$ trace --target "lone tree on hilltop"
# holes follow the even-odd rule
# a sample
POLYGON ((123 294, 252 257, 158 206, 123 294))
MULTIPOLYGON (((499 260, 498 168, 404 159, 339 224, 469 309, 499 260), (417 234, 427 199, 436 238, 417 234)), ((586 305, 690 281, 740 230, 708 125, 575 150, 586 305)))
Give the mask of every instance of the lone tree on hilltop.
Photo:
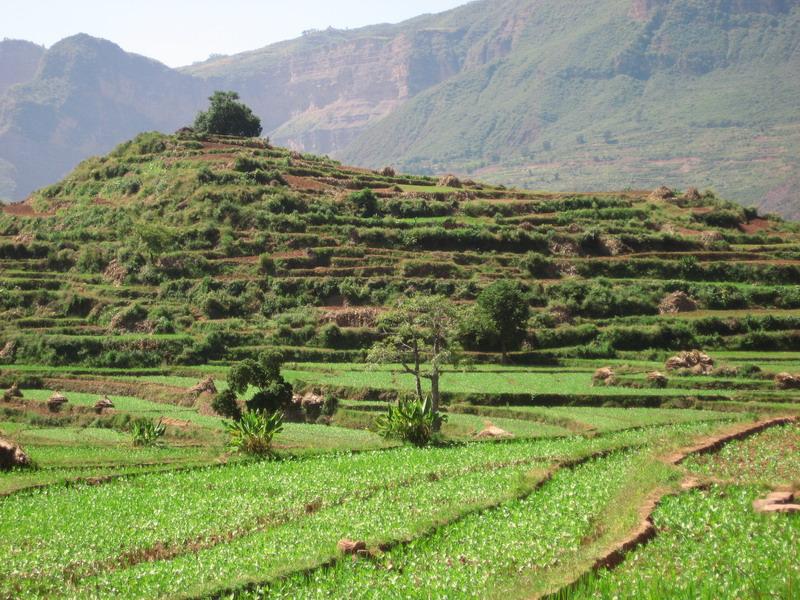
POLYGON ((527 330, 527 323, 529 316, 529 303, 521 286, 516 282, 508 280, 499 280, 484 289, 477 298, 477 310, 478 316, 497 340, 501 350, 503 363, 509 350, 518 349, 525 337, 527 330))
POLYGON ((369 362, 385 364, 400 362, 405 372, 415 376, 416 392, 420 404, 425 403, 421 380, 428 379, 431 387, 430 410, 435 416, 438 412, 440 403, 440 380, 442 368, 446 364, 455 362, 455 354, 458 349, 457 339, 460 317, 455 307, 445 297, 417 295, 400 301, 395 309, 382 317, 379 322, 379 328, 384 337, 371 348, 368 357, 369 362))
POLYGON ((209 110, 199 112, 195 119, 193 128, 200 133, 237 136, 242 137, 259 137, 262 131, 261 121, 248 106, 240 102, 238 93, 231 91, 217 91, 209 98, 210 104, 209 110))

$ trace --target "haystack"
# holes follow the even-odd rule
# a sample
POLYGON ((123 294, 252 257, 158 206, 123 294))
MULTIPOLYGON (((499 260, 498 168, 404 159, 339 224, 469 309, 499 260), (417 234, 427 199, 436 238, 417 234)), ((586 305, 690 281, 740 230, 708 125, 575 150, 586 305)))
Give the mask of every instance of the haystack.
POLYGON ((492 438, 490 439, 509 438, 514 438, 513 434, 496 426, 490 421, 485 421, 484 429, 474 435, 476 438, 483 439, 492 438))
POLYGON ((68 403, 68 399, 64 395, 59 392, 56 392, 47 399, 47 406, 51 412, 59 412, 64 404, 68 403))
POLYGON ((15 353, 17 344, 15 340, 10 340, 5 343, 0 351, 0 360, 10 360, 14 358, 15 353))
POLYGON ((791 374, 787 372, 782 372, 775 375, 774 382, 777 389, 800 389, 800 376, 791 374))
POLYGON ((385 166, 380 172, 381 175, 385 177, 393 177, 397 174, 396 173, 394 168, 390 166, 385 166))
POLYGON ((704 245, 708 245, 712 244, 716 242, 724 241, 724 237, 719 231, 713 230, 703 231, 700 236, 700 240, 704 245))
POLYGON ((659 304, 659 314, 674 314, 686 312, 692 312, 697 310, 697 303, 683 291, 675 291, 665 296, 659 304))
POLYGON ((127 268, 122 265, 115 259, 110 261, 103 273, 103 278, 111 283, 115 286, 121 286, 128 274, 127 268))
POLYGON ((97 414, 102 414, 103 410, 114 408, 113 402, 109 399, 107 395, 103 395, 94 405, 94 409, 97 414))
POLYGON ((607 385, 605 386, 614 385, 617 381, 617 379, 614 370, 610 367, 603 367, 597 369, 593 375, 592 380, 593 385, 607 385))
POLYGON ((682 197, 683 200, 690 201, 699 201, 702 197, 699 191, 694 187, 689 187, 685 192, 682 197))
POLYGON ((441 177, 438 182, 438 187, 444 187, 461 188, 462 185, 459 179, 455 175, 449 174, 441 177))
POLYGON ((661 201, 669 200, 675 198, 676 196, 675 192, 669 188, 665 186, 661 186, 652 192, 649 197, 650 200, 661 201))
POLYGON ((714 360, 707 354, 698 350, 693 350, 689 351, 684 351, 668 359, 665 364, 666 370, 690 369, 697 374, 708 374, 713 370, 714 360))
POLYGON ((23 450, 16 444, 10 441, 0 438, 0 470, 8 470, 17 467, 23 467, 30 465, 30 460, 23 450))
POLYGON ((8 390, 4 394, 4 398, 12 399, 15 398, 22 398, 23 394, 17 382, 14 382, 8 390))
POLYGON ((190 392, 195 395, 199 395, 203 393, 217 394, 217 389, 214 381, 212 377, 208 376, 199 382, 191 388, 190 387, 190 392))
POLYGON ((668 383, 668 378, 662 373, 658 371, 654 371, 647 374, 646 379, 653 387, 659 388, 663 388, 667 387, 668 383))

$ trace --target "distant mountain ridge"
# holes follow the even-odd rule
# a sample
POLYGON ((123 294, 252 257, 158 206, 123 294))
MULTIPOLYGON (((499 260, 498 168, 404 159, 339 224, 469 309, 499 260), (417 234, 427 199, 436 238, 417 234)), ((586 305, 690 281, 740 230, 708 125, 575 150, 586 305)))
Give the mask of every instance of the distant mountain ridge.
POLYGON ((800 219, 800 0, 602 0, 590 3, 566 3, 560 0, 480 0, 437 15, 424 15, 399 24, 316 32, 250 52, 223 57, 175 70, 87 36, 74 36, 53 46, 39 58, 33 79, 0 83, 0 197, 20 199, 36 188, 56 180, 84 157, 103 152, 143 129, 173 130, 188 123, 213 89, 236 89, 264 121, 265 132, 277 143, 374 167, 387 165, 422 173, 453 171, 503 183, 556 190, 710 186, 727 198, 800 219))

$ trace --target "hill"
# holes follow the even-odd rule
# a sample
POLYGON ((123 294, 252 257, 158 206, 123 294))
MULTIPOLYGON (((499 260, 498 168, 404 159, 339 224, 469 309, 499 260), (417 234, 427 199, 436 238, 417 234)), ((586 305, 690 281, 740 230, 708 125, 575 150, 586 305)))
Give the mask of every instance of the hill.
POLYGON ((77 35, 55 44, 42 55, 33 77, 7 90, 0 100, 0 198, 22 198, 35 189, 62 178, 82 159, 95 154, 106 153, 121 141, 149 129, 173 130, 189 121, 205 100, 205 91, 201 83, 150 59, 124 52, 115 44, 85 35, 77 35))
MULTIPOLYGON (((531 192, 448 177, 441 180, 363 169, 269 145, 264 140, 197 136, 184 129, 179 135, 142 134, 103 157, 88 159, 63 180, 0 212, 0 556, 0 597, 244 598, 371 597, 461 597, 693 597, 792 597, 800 538, 796 487, 800 474, 797 388, 800 368, 800 227, 691 189, 572 194, 531 192), (375 322, 387 308, 416 291, 441 294, 458 312, 465 361, 441 371, 442 426, 431 447, 417 448, 381 431, 379 416, 401 412, 396 401, 416 393, 414 378, 396 364, 364 365, 366 350, 380 335, 375 322), (519 281, 532 311, 522 348, 501 364, 497 342, 471 316, 477 294, 499 278, 519 281), (216 413, 223 398, 241 408, 257 391, 237 386, 232 364, 277 349, 286 357, 278 380, 256 383, 285 395, 282 428, 269 431, 251 411, 238 424, 216 413), (742 573, 743 559, 762 556, 742 573)), ((417 434, 429 421, 408 417, 417 434)))
POLYGON ((702 1, 692 0, 610 0, 578 4, 549 0, 482 0, 436 15, 424 15, 396 25, 379 25, 353 30, 324 30, 242 54, 214 59, 176 72, 87 36, 71 38, 52 48, 51 68, 0 101, 0 197, 18 199, 64 175, 81 159, 108 149, 145 128, 171 131, 189 121, 193 111, 214 88, 235 88, 263 119, 266 133, 277 143, 302 151, 329 153, 348 162, 377 167, 389 164, 414 173, 456 172, 498 183, 553 190, 685 187, 713 188, 724 197, 792 217, 798 217, 799 85, 800 3, 795 0, 702 1), (57 56, 68 48, 82 57, 80 70, 57 56), (87 89, 87 97, 67 103, 63 89, 87 89), (97 78, 107 72, 106 55, 113 58, 115 76, 97 78))
MULTIPOLYGON (((261 348, 278 346, 296 360, 360 360, 376 337, 375 318, 398 297, 412 290, 443 294, 468 306, 488 283, 502 277, 523 282, 534 311, 523 352, 513 356, 517 362, 546 361, 561 357, 604 357, 702 347, 712 350, 798 349, 800 261, 798 227, 694 191, 672 194, 667 191, 582 194, 536 193, 471 182, 447 181, 343 166, 336 161, 270 146, 260 140, 160 135, 142 134, 105 157, 86 160, 66 180, 38 192, 25 204, 7 207, 0 223, 2 270, 2 341, 9 342, 19 362, 139 367, 238 359, 261 348), (377 198, 374 207, 360 195, 365 188, 377 198)), ((495 357, 495 343, 467 329, 462 340, 478 361, 495 357)))

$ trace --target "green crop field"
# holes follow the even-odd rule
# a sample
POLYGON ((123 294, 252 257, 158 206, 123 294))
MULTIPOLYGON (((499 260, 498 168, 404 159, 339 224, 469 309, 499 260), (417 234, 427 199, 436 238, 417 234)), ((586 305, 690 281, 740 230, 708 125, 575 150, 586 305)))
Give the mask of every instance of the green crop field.
POLYGON ((0 214, 0 454, 9 446, 28 458, 0 471, 0 598, 654 598, 793 597, 800 532, 795 512, 755 513, 752 502, 776 490, 800 493, 797 423, 800 407, 800 229, 796 224, 762 216, 709 194, 629 192, 592 194, 538 194, 467 181, 449 187, 434 178, 348 168, 331 159, 271 147, 265 140, 148 133, 78 167, 70 176, 0 214), (492 295, 506 289, 514 300, 492 312, 492 295), (644 520, 652 529, 629 544, 644 520), (414 361, 413 342, 425 348, 414 361))

